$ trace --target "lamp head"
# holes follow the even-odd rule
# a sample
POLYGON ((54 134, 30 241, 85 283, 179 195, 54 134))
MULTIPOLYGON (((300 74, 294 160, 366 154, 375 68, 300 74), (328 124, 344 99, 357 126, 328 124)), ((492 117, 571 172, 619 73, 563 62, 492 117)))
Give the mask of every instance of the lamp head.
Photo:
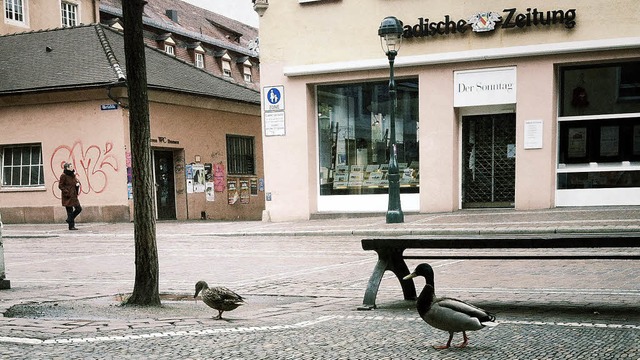
POLYGON ((387 55, 391 53, 395 55, 398 51, 401 45, 403 36, 403 23, 394 16, 388 16, 382 21, 378 30, 378 34, 381 40, 381 44, 383 49, 387 55))

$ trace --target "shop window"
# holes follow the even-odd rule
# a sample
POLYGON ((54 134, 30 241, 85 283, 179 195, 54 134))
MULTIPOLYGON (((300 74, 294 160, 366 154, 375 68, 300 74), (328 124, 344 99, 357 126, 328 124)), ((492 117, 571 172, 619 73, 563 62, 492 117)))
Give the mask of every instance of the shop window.
POLYGON ((66 2, 61 2, 61 9, 62 27, 72 27, 77 25, 78 21, 78 5, 72 3, 66 2))
POLYGON ((255 175, 255 165, 254 142, 254 138, 252 137, 235 135, 226 135, 227 155, 227 167, 229 175, 255 175))
POLYGON ((41 145, 18 145, 14 146, 8 146, 2 147, 2 188, 10 187, 14 188, 44 186, 44 177, 41 145))
POLYGON ((620 67, 620 77, 618 93, 618 99, 622 101, 628 100, 632 101, 636 100, 640 100, 640 63, 630 63, 632 64, 627 64, 620 67))
MULTIPOLYGON (((387 174, 389 159, 390 123, 388 81, 318 86, 317 89, 320 179, 321 195, 374 194, 389 192, 387 174)), ((419 193, 418 108, 418 79, 402 79, 396 81, 397 90, 396 121, 396 137, 401 193, 419 193)))
POLYGON ((26 26, 26 10, 25 5, 26 5, 24 0, 4 0, 4 7, 5 19, 7 23, 12 23, 18 25, 26 26))
POLYGON ((640 70, 640 61, 561 68, 561 97, 560 101, 558 166, 558 189, 617 188, 640 187, 640 70))
POLYGON ((636 62, 629 62, 591 66, 569 67, 561 69, 561 89, 560 116, 577 116, 631 113, 640 113, 640 61, 636 62))

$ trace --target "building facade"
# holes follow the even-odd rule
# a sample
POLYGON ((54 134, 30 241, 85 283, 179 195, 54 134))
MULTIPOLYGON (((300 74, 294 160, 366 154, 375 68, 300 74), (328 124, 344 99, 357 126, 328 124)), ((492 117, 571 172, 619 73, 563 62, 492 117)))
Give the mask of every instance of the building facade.
MULTIPOLYGON (((13 0, 9 12, 5 3, 5 21, 16 12, 23 15, 22 31, 4 28, 8 34, 0 36, 0 76, 3 80, 0 84, 0 212, 5 223, 63 222, 66 216, 57 186, 64 162, 73 162, 82 184, 80 198, 83 208, 79 221, 129 221, 132 217, 132 176, 123 34, 116 21, 101 25, 51 25, 52 29, 25 28, 37 25, 39 1, 13 0)), ((261 218, 264 207, 260 97, 256 84, 243 77, 223 76, 199 67, 194 63, 168 53, 154 43, 145 48, 150 116, 154 194, 157 216, 159 220, 186 219, 256 220, 261 218)), ((92 19, 85 21, 96 23, 98 2, 81 3, 80 10, 96 9, 92 19)), ((57 8, 46 10, 65 17, 59 2, 57 8)), ((240 53, 228 51, 234 58, 240 53)), ((245 53, 258 54, 246 48, 245 53)))
POLYGON ((388 201, 386 176, 389 159, 390 104, 388 91, 389 63, 377 31, 384 17, 394 16, 403 22, 403 42, 394 63, 397 94, 395 123, 402 209, 406 212, 447 212, 465 208, 502 207, 526 210, 573 206, 640 205, 640 25, 634 16, 640 12, 640 3, 634 0, 622 0, 613 2, 516 0, 466 1, 455 2, 414 0, 358 2, 350 1, 306 0, 286 2, 253 1, 260 18, 262 108, 266 186, 266 211, 271 220, 307 219, 314 214, 332 213, 386 212, 388 201))

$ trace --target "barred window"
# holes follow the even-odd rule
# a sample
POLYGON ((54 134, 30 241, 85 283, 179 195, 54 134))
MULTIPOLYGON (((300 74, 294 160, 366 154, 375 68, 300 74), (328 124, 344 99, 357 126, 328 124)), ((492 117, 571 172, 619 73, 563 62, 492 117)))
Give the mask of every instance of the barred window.
POLYGON ((77 25, 78 13, 78 5, 66 2, 61 2, 61 9, 62 27, 72 27, 77 25))
POLYGON ((232 135, 226 135, 227 153, 227 165, 228 173, 234 175, 255 175, 254 156, 254 137, 232 135))
POLYGON ((20 145, 18 146, 7 146, 2 148, 2 187, 27 187, 44 186, 44 177, 41 145, 20 145))

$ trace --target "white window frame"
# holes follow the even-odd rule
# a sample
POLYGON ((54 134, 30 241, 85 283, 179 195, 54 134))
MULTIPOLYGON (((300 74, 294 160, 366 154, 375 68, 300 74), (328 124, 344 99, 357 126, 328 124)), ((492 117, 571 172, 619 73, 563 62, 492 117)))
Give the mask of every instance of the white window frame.
POLYGON ((244 81, 248 83, 251 83, 252 81, 252 65, 250 61, 248 60, 243 63, 244 66, 243 71, 244 81))
POLYGON ((196 52, 195 55, 195 66, 199 68, 203 68, 205 67, 204 60, 204 54, 199 52, 196 52))
POLYGON ((166 44, 165 42, 164 49, 165 53, 166 53, 172 56, 175 56, 175 49, 174 45, 166 44))
POLYGON ((231 64, 231 58, 226 52, 222 57, 221 65, 222 69, 222 75, 228 77, 232 77, 231 64))
POLYGON ((4 22, 10 25, 14 25, 24 27, 28 26, 27 18, 28 20, 27 0, 3 0, 3 12, 4 22), (9 8, 8 10, 9 4, 13 5, 12 9, 19 8, 19 12, 17 11, 13 11, 9 14, 8 15, 9 8), (16 20, 15 16, 22 18, 16 20), (12 17, 7 17, 9 15, 12 17))
POLYGON ((0 188, 3 190, 28 189, 36 188, 41 189, 45 187, 44 178, 44 169, 42 149, 42 144, 16 144, 14 145, 7 145, 0 148, 0 176, 1 182, 0 188), (21 156, 18 163, 14 162, 15 158, 15 155, 10 158, 7 157, 7 149, 15 149, 26 148, 26 147, 30 148, 30 155, 26 159, 21 156), (21 173, 25 171, 28 172, 28 183, 24 184, 22 182, 22 175, 20 175, 19 184, 12 184, 13 177, 13 173, 18 170, 21 173), (32 163, 32 154, 33 148, 39 148, 39 158, 38 163, 32 163), (36 176, 38 180, 37 183, 31 183, 33 167, 38 167, 36 176), (10 173, 9 180, 5 179, 6 173, 10 173), (38 181, 42 179, 42 183, 38 181))
POLYGON ((61 1, 60 5, 61 13, 61 22, 63 27, 71 27, 79 25, 79 15, 80 11, 78 3, 67 1, 61 1))

